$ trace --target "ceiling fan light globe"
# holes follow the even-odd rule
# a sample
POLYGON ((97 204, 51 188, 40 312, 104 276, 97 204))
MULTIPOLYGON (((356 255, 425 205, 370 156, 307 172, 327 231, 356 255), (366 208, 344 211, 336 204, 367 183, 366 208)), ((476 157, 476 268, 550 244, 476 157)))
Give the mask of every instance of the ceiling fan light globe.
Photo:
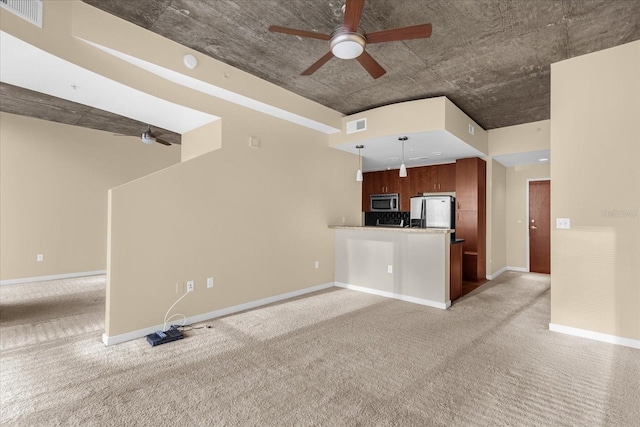
POLYGON ((341 59, 354 59, 361 55, 364 51, 366 42, 363 36, 357 33, 342 33, 333 37, 330 42, 330 48, 333 55, 341 59))
POLYGON ((141 135, 141 139, 143 143, 148 144, 152 144, 154 141, 150 135, 146 132, 142 134, 141 135))

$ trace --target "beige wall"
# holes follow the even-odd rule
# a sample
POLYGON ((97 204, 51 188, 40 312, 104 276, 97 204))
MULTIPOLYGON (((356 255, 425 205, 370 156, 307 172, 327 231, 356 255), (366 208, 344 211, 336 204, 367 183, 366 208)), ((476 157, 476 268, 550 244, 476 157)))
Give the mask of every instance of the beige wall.
POLYGON ((506 242, 506 262, 508 267, 515 270, 528 271, 529 267, 528 253, 528 226, 527 222, 528 214, 528 184, 529 180, 549 179, 550 175, 550 164, 540 164, 538 165, 531 165, 506 168, 506 216, 505 220, 507 237, 506 242))
POLYGON ((551 148, 553 155, 551 167, 551 197, 552 223, 557 218, 571 218, 571 230, 552 230, 552 256, 551 323, 640 341, 640 71, 640 41, 553 64, 551 78, 551 148))
POLYGON ((181 161, 186 161, 206 153, 214 151, 221 148, 222 144, 222 124, 220 119, 213 122, 195 129, 189 132, 182 134, 181 139, 181 161))
POLYGON ((533 122, 489 130, 489 154, 492 156, 546 150, 550 148, 550 119, 541 121, 533 122))
POLYGON ((167 309, 179 296, 187 280, 195 280, 195 291, 181 302, 177 311, 189 317, 334 281, 334 235, 327 225, 346 223, 359 225, 361 186, 353 179, 358 157, 328 147, 325 135, 239 107, 229 106, 227 116, 222 119, 223 145, 221 149, 190 160, 145 178, 111 190, 111 201, 106 336, 111 337, 161 324, 167 309), (248 136, 260 137, 260 149, 249 148, 248 136), (206 277, 214 277, 214 289, 206 289, 206 277), (314 261, 319 261, 320 269, 314 269, 314 261))
POLYGON ((109 133, 8 114, 0 112, 0 279, 4 281, 25 278, 104 270, 106 266, 107 196, 108 189, 169 166, 180 161, 180 147, 166 147, 159 144, 145 145, 136 137, 115 137, 109 133), (44 254, 44 262, 36 262, 36 254, 44 254))
POLYGON ((506 249, 507 235, 506 226, 507 194, 506 190, 507 184, 506 168, 496 161, 492 159, 487 159, 487 215, 486 219, 487 225, 487 245, 486 270, 488 278, 493 278, 507 267, 507 254, 506 249))

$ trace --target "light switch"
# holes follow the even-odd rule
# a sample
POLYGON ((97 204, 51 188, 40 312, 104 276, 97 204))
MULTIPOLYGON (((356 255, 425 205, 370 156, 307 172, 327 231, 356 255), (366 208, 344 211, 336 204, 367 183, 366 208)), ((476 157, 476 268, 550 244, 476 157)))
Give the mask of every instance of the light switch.
POLYGON ((559 229, 570 229, 570 218, 556 218, 556 228, 559 229))

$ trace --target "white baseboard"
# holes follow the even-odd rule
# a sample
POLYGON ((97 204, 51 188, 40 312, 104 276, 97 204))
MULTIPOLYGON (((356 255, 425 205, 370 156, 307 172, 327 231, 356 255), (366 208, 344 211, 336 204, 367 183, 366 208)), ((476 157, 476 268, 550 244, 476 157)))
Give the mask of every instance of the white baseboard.
MULTIPOLYGON (((188 317, 185 324, 191 324, 201 322, 266 305, 310 293, 330 288, 334 286, 333 282, 323 284, 298 290, 234 306, 217 310, 199 315, 188 317)), ((163 329, 164 325, 163 323, 146 328, 133 331, 123 334, 112 336, 102 335, 102 342, 107 346, 113 345, 140 338, 159 330, 163 329)))
POLYGON ((486 275, 487 280, 493 280, 499 276, 507 271, 525 272, 529 272, 530 271, 526 268, 520 267, 506 266, 499 270, 495 273, 491 275, 486 275))
POLYGON ((555 332, 576 336, 593 340, 639 349, 640 349, 640 340, 636 340, 587 330, 565 326, 553 323, 549 323, 549 330, 555 332))
POLYGON ((450 300, 444 303, 418 298, 390 292, 377 290, 365 287, 338 282, 336 282, 335 286, 357 291, 376 295, 400 300, 418 304, 441 309, 447 309, 452 305, 450 300))
POLYGON ((503 267, 503 268, 494 273, 494 274, 488 275, 485 277, 489 280, 493 280, 508 270, 508 267, 503 267))
POLYGON ((106 274, 106 270, 99 270, 95 271, 91 271, 72 273, 54 275, 31 277, 25 278, 4 280, 0 280, 0 285, 7 285, 27 283, 46 281, 90 276, 101 275, 106 274))

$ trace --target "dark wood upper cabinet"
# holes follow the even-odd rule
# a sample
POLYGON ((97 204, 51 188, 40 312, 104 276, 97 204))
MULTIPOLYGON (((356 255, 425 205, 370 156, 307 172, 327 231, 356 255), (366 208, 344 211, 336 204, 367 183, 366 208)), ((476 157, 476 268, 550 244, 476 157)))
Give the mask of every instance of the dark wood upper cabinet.
POLYGON ((456 191, 456 163, 438 165, 417 167, 408 169, 412 172, 410 187, 411 197, 422 193, 441 192, 452 192, 456 191))
POLYGON ((438 180, 438 187, 437 191, 442 192, 452 192, 456 191, 456 163, 450 163, 436 166, 437 170, 438 180))
POLYGON ((409 185, 409 198, 426 192, 432 192, 434 187, 437 186, 437 171, 435 167, 431 166, 423 166, 421 167, 416 167, 408 169, 408 176, 410 180, 409 185))
POLYGON ((478 206, 479 184, 478 182, 479 168, 477 160, 482 160, 475 158, 471 158, 467 159, 461 159, 457 161, 456 176, 456 206, 457 210, 478 211, 478 206))
POLYGON ((362 188, 362 211, 369 211, 369 200, 371 194, 399 193, 400 197, 400 210, 406 212, 410 211, 410 198, 422 193, 445 192, 456 192, 456 163, 440 165, 407 168, 407 177, 400 178, 398 169, 370 172, 364 173, 362 188))

